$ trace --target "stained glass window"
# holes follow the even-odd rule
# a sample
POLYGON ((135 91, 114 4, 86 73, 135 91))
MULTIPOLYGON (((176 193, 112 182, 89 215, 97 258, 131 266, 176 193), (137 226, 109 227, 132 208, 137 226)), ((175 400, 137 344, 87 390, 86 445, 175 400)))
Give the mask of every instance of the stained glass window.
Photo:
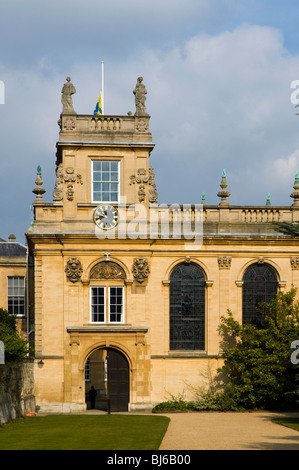
POLYGON ((191 263, 183 263, 175 267, 170 276, 170 350, 205 350, 205 277, 201 268, 191 263))
POLYGON ((278 287, 278 279, 275 270, 270 266, 266 264, 260 264, 256 263, 249 266, 246 270, 243 277, 243 324, 250 323, 259 328, 263 328, 265 325, 264 317, 257 310, 257 308, 261 302, 268 302, 272 300, 277 293, 278 287))

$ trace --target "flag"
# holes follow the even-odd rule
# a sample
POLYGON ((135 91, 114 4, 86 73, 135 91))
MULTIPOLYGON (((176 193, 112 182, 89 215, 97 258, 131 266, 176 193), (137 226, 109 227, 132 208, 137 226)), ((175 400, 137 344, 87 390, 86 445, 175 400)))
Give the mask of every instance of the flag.
POLYGON ((94 111, 94 115, 102 115, 102 95, 100 92, 99 98, 98 100, 94 111))

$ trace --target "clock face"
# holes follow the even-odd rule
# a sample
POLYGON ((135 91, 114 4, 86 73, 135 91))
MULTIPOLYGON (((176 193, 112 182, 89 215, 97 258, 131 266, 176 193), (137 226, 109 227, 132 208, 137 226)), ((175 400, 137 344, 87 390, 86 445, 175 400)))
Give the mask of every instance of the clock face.
POLYGON ((108 204, 104 204, 97 207, 94 213, 94 221, 96 225, 100 228, 104 230, 108 230, 113 228, 117 225, 118 221, 118 212, 116 208, 111 205, 108 204))

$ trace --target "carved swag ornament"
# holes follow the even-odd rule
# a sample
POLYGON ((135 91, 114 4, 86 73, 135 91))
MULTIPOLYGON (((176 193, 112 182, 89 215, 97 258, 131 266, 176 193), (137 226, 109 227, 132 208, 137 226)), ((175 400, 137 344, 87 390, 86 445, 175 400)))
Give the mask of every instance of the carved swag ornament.
POLYGON ((150 272, 147 260, 143 258, 139 258, 134 260, 133 268, 132 270, 133 276, 139 283, 143 283, 148 277, 150 272))
POLYGON ((145 169, 141 168, 137 170, 137 175, 130 175, 130 185, 135 184, 135 183, 139 185, 138 196, 139 202, 145 202, 145 188, 144 184, 149 184, 149 203, 157 203, 158 198, 158 194, 156 189, 155 178, 154 172, 152 167, 150 165, 148 175, 145 169))
POLYGON ((65 268, 66 276, 70 281, 74 283, 80 280, 83 271, 81 263, 79 259, 75 257, 71 257, 67 262, 66 269, 65 268))
POLYGON ((74 190, 73 183, 77 182, 82 185, 82 177, 79 173, 75 174, 74 168, 68 166, 63 172, 63 165, 62 163, 58 165, 56 172, 56 179, 55 186, 53 194, 53 201, 61 201, 63 198, 63 183, 67 183, 67 188, 66 192, 67 200, 71 201, 73 200, 74 190))

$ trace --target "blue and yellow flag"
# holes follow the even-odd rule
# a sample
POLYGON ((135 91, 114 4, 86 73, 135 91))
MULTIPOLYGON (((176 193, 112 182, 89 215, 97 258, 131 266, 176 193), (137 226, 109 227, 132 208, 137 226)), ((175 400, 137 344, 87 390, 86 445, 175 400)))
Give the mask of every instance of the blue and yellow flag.
POLYGON ((94 115, 102 115, 102 95, 100 92, 99 98, 98 100, 94 111, 94 115))

